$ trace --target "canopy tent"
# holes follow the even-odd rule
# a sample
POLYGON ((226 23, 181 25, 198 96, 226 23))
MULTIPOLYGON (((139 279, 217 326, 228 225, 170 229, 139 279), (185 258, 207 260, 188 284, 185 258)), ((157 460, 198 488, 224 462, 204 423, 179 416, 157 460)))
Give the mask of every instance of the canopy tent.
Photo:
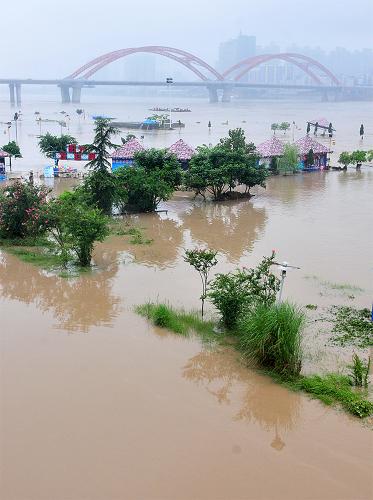
POLYGON ((284 149, 284 143, 279 139, 275 136, 272 136, 271 138, 257 146, 257 151, 262 158, 269 159, 275 157, 279 157, 283 155, 284 149))
POLYGON ((111 156, 112 160, 112 169, 113 171, 118 168, 124 166, 128 166, 132 165, 135 153, 139 152, 144 150, 144 148, 140 142, 135 138, 133 138, 128 141, 121 147, 120 147, 113 152, 111 156))

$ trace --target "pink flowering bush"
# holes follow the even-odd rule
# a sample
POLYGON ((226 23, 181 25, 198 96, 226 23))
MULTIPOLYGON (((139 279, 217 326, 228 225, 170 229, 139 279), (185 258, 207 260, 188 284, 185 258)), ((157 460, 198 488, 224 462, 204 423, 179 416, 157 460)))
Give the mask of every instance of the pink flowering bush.
POLYGON ((21 238, 38 236, 43 234, 47 231, 49 222, 47 196, 50 191, 46 186, 37 186, 27 182, 18 181, 13 184, 5 187, 0 193, 0 237, 5 238, 21 238))

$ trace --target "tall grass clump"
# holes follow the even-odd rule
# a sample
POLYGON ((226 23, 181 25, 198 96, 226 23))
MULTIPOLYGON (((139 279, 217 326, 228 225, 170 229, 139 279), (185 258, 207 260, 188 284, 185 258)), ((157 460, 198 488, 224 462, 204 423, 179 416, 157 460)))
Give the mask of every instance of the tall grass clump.
POLYGON ((305 320, 304 314, 295 306, 289 303, 273 304, 269 306, 259 303, 248 312, 240 318, 238 329, 238 347, 245 357, 253 360, 263 367, 274 371, 282 375, 293 376, 300 374, 302 360, 301 335, 305 320))
POLYGON ((352 384, 358 387, 368 387, 369 375, 371 360, 369 356, 367 363, 362 359, 355 353, 354 353, 352 357, 352 364, 348 367, 350 371, 350 377, 352 384))
POLYGON ((193 332, 200 336, 203 340, 210 341, 216 339, 216 334, 214 330, 215 325, 213 321, 204 320, 195 312, 178 311, 168 305, 164 304, 147 303, 136 307, 136 312, 150 320, 154 325, 163 328, 165 328, 175 333, 187 336, 193 332))

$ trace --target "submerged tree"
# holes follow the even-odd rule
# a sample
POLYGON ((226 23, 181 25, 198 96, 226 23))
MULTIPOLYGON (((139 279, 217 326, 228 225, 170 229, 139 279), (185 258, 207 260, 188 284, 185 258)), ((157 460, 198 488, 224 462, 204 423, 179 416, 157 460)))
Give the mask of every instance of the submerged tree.
POLYGON ((298 150, 296 146, 291 144, 285 144, 283 153, 282 157, 278 161, 278 168, 281 173, 285 174, 289 172, 294 174, 298 170, 299 158, 298 159, 299 154, 298 150))
POLYGON ((351 154, 347 152, 341 152, 338 161, 338 163, 342 164, 344 169, 347 170, 348 165, 351 164, 351 154))
POLYGON ((12 164, 12 160, 11 162, 12 157, 18 158, 22 157, 20 149, 18 144, 14 141, 10 141, 8 144, 4 145, 1 149, 7 153, 9 154, 10 167, 11 169, 12 164))
POLYGON ((250 188, 256 185, 260 185, 264 187, 264 182, 267 175, 265 168, 258 165, 259 159, 254 143, 247 143, 245 138, 244 131, 240 128, 229 131, 228 137, 220 140, 219 144, 213 147, 202 146, 197 148, 197 152, 190 161, 189 168, 184 177, 184 183, 187 188, 193 190, 196 194, 200 194, 205 198, 206 192, 211 194, 215 200, 221 200, 226 194, 239 185, 245 185, 245 193, 249 193, 250 188))
POLYGON ((137 152, 134 157, 134 165, 129 167, 122 167, 117 169, 114 175, 116 186, 116 203, 119 207, 142 212, 148 212, 155 211, 160 202, 169 199, 175 190, 181 183, 181 169, 176 157, 165 150, 151 149, 137 152))
POLYGON ((94 142, 86 147, 86 152, 95 154, 95 158, 89 162, 86 166, 91 170, 85 182, 83 188, 86 192, 91 202, 105 213, 108 214, 111 212, 115 193, 115 181, 113 175, 110 170, 111 169, 110 156, 110 150, 118 147, 111 140, 112 136, 118 133, 117 129, 111 125, 111 119, 100 118, 96 120, 94 142))
MULTIPOLYGON (((72 136, 67 134, 63 134, 60 136, 54 136, 48 132, 45 134, 40 136, 38 144, 40 150, 47 158, 51 158, 55 159, 57 153, 66 152, 66 149, 69 144, 77 144, 77 140, 72 136)), ((56 159, 56 163, 58 163, 58 159, 56 159)))
POLYGON ((216 258, 217 252, 213 250, 205 249, 196 249, 192 250, 186 250, 185 253, 184 260, 197 270, 200 276, 202 285, 201 306, 201 314, 203 319, 204 313, 204 303, 207 296, 208 280, 209 273, 212 267, 214 267, 218 262, 216 258))

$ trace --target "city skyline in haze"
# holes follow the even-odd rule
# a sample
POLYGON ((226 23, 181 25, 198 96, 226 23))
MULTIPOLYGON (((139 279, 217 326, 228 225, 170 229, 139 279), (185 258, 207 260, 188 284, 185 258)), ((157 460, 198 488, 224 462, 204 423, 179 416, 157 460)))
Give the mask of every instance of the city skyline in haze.
POLYGON ((256 36, 258 46, 268 46, 272 41, 283 50, 295 43, 300 47, 321 48, 328 51, 340 46, 353 51, 371 47, 370 23, 373 16, 373 1, 361 0, 358 10, 350 8, 350 3, 344 0, 335 5, 319 0, 311 2, 288 0, 265 0, 257 4, 241 0, 204 2, 193 0, 182 3, 166 0, 153 1, 145 0, 138 4, 114 0, 107 0, 103 3, 96 0, 85 0, 78 2, 71 0, 19 0, 2 5, 2 43, 0 47, 1 68, 0 73, 2 77, 63 77, 96 56, 122 48, 146 45, 166 45, 189 51, 213 65, 217 62, 220 43, 235 37, 240 33, 256 36), (347 18, 349 23, 348 30, 344 29, 347 18))

